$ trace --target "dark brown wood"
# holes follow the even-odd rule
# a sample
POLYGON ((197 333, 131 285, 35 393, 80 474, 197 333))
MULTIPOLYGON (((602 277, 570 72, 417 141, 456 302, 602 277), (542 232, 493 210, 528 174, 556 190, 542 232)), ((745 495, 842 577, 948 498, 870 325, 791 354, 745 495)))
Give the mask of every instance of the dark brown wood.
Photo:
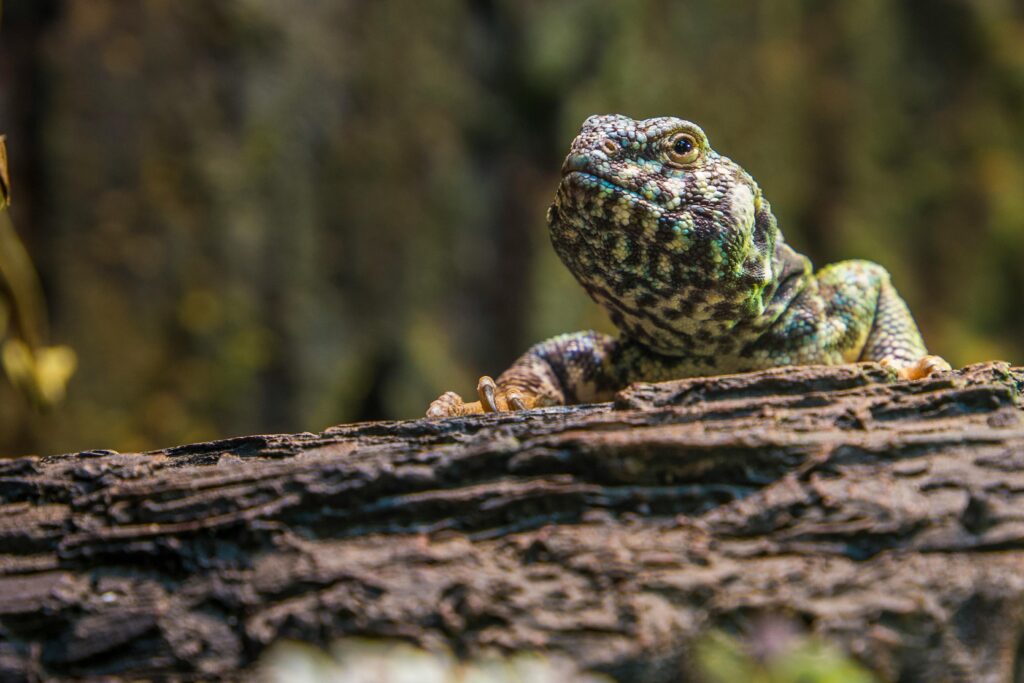
POLYGON ((687 644, 708 628, 740 629, 758 615, 782 613, 833 641, 887 679, 1024 681, 1024 369, 991 362, 919 382, 896 382, 878 365, 795 368, 631 387, 611 403, 492 416, 343 425, 318 434, 243 437, 135 455, 102 451, 0 462, 0 681, 108 675, 183 678, 243 675, 266 647, 285 636, 322 644, 344 634, 396 637, 469 655, 488 649, 551 649, 624 681, 677 681, 687 669, 687 644))

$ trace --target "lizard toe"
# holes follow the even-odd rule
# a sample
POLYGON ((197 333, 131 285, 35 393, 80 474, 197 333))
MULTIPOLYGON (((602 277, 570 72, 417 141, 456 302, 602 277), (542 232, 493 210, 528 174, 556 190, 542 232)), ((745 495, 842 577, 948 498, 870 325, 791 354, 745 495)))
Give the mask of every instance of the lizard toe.
POLYGON ((473 406, 479 405, 482 412, 489 413, 506 412, 531 409, 540 405, 539 397, 528 391, 516 386, 508 387, 501 387, 490 376, 482 376, 478 382, 477 391, 479 398, 479 404, 474 403, 473 406))
POLYGON ((440 418, 453 416, 457 416, 463 414, 465 404, 460 395, 450 391, 445 393, 431 403, 426 412, 426 417, 431 418, 440 418))
POLYGON ((514 410, 526 410, 527 408, 526 404, 521 394, 514 390, 507 393, 506 399, 510 408, 514 410))
POLYGON ((498 412, 502 409, 498 406, 496 394, 497 390, 497 386, 492 378, 488 376, 483 376, 478 380, 477 391, 481 406, 485 412, 498 412))
MULTIPOLYGON (((935 374, 952 370, 951 365, 944 359, 939 356, 933 355, 927 355, 920 358, 915 362, 909 365, 896 369, 897 374, 900 379, 909 380, 914 380, 923 379, 935 374)), ((893 367, 895 365, 887 360, 882 362, 883 366, 888 367, 893 367)))

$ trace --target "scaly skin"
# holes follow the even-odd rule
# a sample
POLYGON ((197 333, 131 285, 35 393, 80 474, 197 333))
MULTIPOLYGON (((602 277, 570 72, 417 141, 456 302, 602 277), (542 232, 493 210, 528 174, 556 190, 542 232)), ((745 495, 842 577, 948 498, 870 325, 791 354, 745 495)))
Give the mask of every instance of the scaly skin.
POLYGON ((556 336, 531 348, 495 381, 483 376, 478 385, 479 402, 467 403, 450 391, 432 403, 426 415, 436 417, 604 400, 629 383, 757 370, 775 366, 880 361, 910 380, 950 368, 941 358, 929 356, 907 306, 894 289, 885 268, 867 261, 843 261, 814 273, 808 259, 785 244, 769 204, 754 179, 736 163, 712 150, 702 129, 690 122, 669 116, 638 121, 619 115, 590 116, 571 146, 547 221, 555 250, 590 296, 607 310, 621 335, 617 338, 591 331, 556 336))

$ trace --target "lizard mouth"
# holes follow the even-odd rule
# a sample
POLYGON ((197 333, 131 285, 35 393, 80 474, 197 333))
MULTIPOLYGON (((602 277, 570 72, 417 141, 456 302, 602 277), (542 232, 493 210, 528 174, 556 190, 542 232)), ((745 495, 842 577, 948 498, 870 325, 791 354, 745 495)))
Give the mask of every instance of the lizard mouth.
POLYGON ((569 185, 571 197, 575 193, 571 190, 583 190, 582 194, 587 197, 600 195, 604 191, 608 191, 612 197, 628 196, 630 204, 639 207, 642 212, 659 216, 670 215, 669 210, 637 191, 620 185, 615 182, 586 171, 573 170, 564 174, 562 178, 562 187, 569 185))

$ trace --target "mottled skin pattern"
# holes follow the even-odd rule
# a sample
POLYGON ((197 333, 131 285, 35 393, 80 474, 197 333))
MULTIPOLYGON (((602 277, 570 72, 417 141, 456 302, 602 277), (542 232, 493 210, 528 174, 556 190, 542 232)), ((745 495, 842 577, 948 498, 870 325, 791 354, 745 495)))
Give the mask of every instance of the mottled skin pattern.
POLYGON ((547 217, 552 241, 559 256, 592 298, 605 308, 622 334, 617 338, 591 331, 561 335, 535 345, 495 381, 483 376, 478 386, 479 402, 467 403, 450 391, 432 403, 427 414, 433 417, 603 400, 632 381, 653 381, 802 364, 831 364, 872 360, 890 364, 903 378, 914 379, 949 368, 941 358, 929 356, 908 308, 893 287, 885 268, 867 261, 843 261, 814 273, 808 259, 785 244, 770 207, 753 178, 733 161, 713 151, 699 126, 671 116, 637 121, 617 114, 587 118, 564 163, 561 182, 547 217))

